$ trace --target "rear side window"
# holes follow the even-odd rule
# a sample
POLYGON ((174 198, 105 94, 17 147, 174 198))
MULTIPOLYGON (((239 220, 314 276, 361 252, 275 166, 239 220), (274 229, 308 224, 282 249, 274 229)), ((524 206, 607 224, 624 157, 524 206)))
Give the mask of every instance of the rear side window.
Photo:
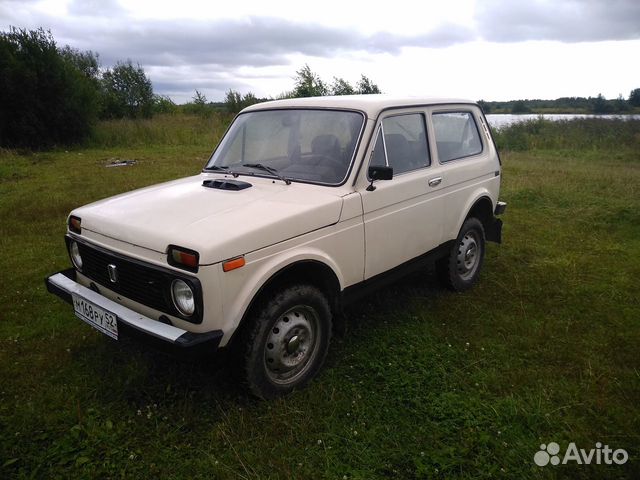
POLYGON ((378 136, 371 161, 371 165, 387 165, 393 167, 394 175, 428 166, 430 161, 426 138, 425 120, 423 114, 407 114, 390 117, 383 120, 378 136))
POLYGON ((478 154, 482 152, 482 144, 476 123, 473 116, 470 112, 445 112, 441 113, 433 113, 432 118, 437 150, 440 161, 445 162, 478 154))

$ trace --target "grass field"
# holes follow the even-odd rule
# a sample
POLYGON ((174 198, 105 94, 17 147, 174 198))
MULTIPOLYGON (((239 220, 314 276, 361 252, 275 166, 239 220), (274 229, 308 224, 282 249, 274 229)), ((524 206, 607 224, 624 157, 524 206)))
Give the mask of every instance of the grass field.
POLYGON ((365 479, 386 478, 640 478, 640 455, 640 122, 541 125, 500 132, 498 142, 505 147, 502 199, 508 202, 502 246, 490 244, 481 282, 470 293, 453 294, 438 288, 431 271, 409 278, 348 310, 345 332, 335 337, 325 368, 309 388, 274 402, 259 402, 245 395, 222 361, 177 361, 128 342, 113 342, 76 319, 68 305, 45 292, 43 277, 69 265, 63 242, 65 216, 74 206, 138 187, 198 172, 227 121, 216 117, 203 122, 192 118, 163 118, 147 123, 102 124, 87 147, 36 153, 0 152, 0 478, 301 478, 365 479), (565 465, 538 467, 532 461, 541 444, 553 441, 592 450, 597 442, 628 451, 629 461, 623 465, 565 465), (134 167, 104 168, 116 159, 136 159, 134 167))

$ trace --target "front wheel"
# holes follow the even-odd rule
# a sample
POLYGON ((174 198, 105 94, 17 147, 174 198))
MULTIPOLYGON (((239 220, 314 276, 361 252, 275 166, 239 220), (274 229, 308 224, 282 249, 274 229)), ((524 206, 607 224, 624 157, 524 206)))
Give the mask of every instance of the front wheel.
POLYGON ((440 260, 437 264, 438 273, 441 280, 446 287, 452 290, 460 292, 467 290, 472 287, 477 280, 484 260, 485 248, 485 234, 483 225, 477 218, 471 217, 464 222, 457 238, 452 246, 448 256, 440 260))
POLYGON ((295 285, 283 289, 262 304, 250 320, 244 342, 245 351, 243 357, 245 379, 251 392, 258 397, 268 399, 283 395, 306 384, 319 371, 327 354, 331 331, 331 310, 324 294, 312 285, 295 285))

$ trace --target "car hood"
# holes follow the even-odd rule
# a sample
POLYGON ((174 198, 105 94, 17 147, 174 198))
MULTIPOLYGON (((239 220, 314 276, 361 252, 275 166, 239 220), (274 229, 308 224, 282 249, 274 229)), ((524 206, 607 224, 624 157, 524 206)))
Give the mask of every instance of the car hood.
POLYGON ((71 212, 82 219, 82 228, 115 239, 163 253, 170 244, 194 250, 200 253, 200 264, 211 264, 268 246, 338 222, 342 206, 340 191, 332 188, 298 183, 287 185, 277 180, 256 177, 247 179, 253 186, 239 191, 222 190, 203 187, 203 180, 224 178, 220 175, 202 174, 133 191, 93 203, 71 212))

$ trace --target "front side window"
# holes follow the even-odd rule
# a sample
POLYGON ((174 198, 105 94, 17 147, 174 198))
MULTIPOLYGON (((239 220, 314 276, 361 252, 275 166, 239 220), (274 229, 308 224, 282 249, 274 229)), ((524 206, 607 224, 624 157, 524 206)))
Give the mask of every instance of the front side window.
POLYGON ((287 179, 327 184, 339 184, 346 178, 363 124, 363 115, 353 111, 291 109, 257 111, 241 114, 234 122, 207 164, 204 170, 227 170, 234 173, 252 175, 270 175, 264 169, 258 170, 254 165, 259 164, 274 170, 287 179))
POLYGON ((393 167, 394 175, 414 170, 428 166, 430 161, 427 143, 424 116, 420 114, 408 114, 389 117, 384 119, 378 134, 371 161, 371 165, 385 165, 393 167))
POLYGON ((482 144, 476 123, 471 112, 444 112, 442 113, 434 113, 432 117, 434 129, 434 134, 439 158, 441 162, 445 162, 456 159, 471 156, 481 153, 482 149, 482 144))

